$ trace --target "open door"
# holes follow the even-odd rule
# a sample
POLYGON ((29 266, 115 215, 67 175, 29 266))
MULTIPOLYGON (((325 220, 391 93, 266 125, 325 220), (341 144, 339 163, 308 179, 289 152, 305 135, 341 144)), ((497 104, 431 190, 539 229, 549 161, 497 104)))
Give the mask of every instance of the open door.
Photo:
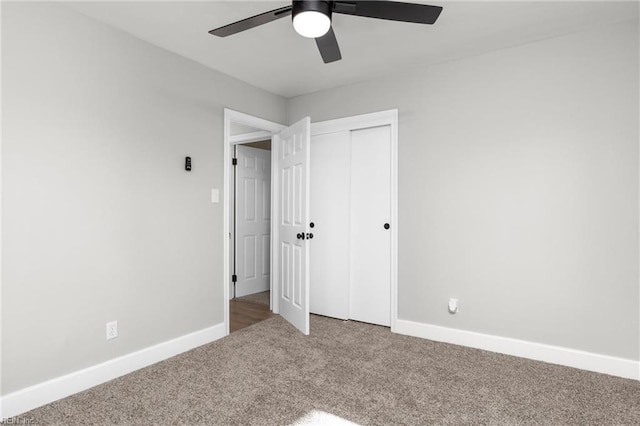
POLYGON ((270 286, 271 190, 271 152, 263 149, 254 148, 242 145, 236 145, 236 152, 237 164, 235 168, 236 174, 235 197, 236 202, 235 221, 235 246, 236 272, 237 278, 235 296, 239 297, 269 290, 270 286))
POLYGON ((274 241, 273 251, 275 274, 273 285, 278 298, 276 308, 282 316, 305 335, 309 335, 309 259, 308 244, 313 235, 307 228, 309 224, 309 206, 310 118, 306 117, 273 137, 272 149, 274 157, 274 177, 277 196, 273 200, 280 200, 274 207, 273 235, 274 241))

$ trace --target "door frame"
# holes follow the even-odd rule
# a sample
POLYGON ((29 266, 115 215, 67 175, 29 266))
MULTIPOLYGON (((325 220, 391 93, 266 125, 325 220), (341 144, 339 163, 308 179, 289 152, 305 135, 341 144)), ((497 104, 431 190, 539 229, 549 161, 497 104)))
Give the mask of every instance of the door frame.
MULTIPOLYGON (((230 261, 231 222, 230 217, 230 204, 233 181, 230 177, 232 169, 233 147, 238 144, 249 143, 272 138, 273 134, 278 133, 287 126, 226 108, 224 108, 224 117, 223 176, 223 237, 223 271, 222 276, 223 288, 223 304, 225 335, 229 335, 229 289, 231 280, 230 261), (231 135, 231 127, 233 123, 259 129, 259 131, 236 135, 231 135)), ((273 288, 273 262, 271 268, 270 288, 273 288)), ((273 156, 272 158, 272 195, 273 193, 273 156)))
MULTIPOLYGON (((391 332, 396 332, 396 325, 398 317, 398 194, 398 109, 392 109, 383 111, 324 121, 311 124, 311 136, 347 131, 351 131, 375 127, 390 126, 391 148, 390 158, 391 174, 391 211, 390 215, 391 247, 391 258, 390 297, 390 324, 391 332)), ((311 160, 311 168, 313 165, 313 160, 311 160)))

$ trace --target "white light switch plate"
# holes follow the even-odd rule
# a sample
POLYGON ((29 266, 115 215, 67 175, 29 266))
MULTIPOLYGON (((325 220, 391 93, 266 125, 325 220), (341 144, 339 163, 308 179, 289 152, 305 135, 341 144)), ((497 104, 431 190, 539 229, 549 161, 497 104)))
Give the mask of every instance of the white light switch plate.
POLYGON ((211 202, 214 203, 219 203, 219 190, 215 188, 211 190, 211 202))

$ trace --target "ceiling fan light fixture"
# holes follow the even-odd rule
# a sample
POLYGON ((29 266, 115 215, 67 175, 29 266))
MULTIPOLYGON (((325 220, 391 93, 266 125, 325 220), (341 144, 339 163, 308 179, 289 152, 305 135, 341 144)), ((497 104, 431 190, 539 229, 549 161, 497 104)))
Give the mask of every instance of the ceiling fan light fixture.
POLYGON ((293 18, 293 25, 297 33, 308 38, 317 38, 322 36, 328 32, 331 24, 330 18, 320 12, 314 11, 306 11, 301 13, 300 13, 293 18))
POLYGON ((331 26, 331 7, 328 1, 313 1, 305 0, 303 1, 294 1, 292 13, 293 17, 293 24, 295 31, 304 37, 311 38, 317 38, 326 34, 329 30, 331 26))

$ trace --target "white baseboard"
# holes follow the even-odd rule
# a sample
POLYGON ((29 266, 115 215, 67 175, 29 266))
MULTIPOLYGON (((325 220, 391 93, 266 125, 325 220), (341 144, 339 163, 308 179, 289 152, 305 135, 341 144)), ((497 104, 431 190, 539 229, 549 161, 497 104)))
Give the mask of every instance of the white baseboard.
POLYGON ((631 379, 640 380, 640 362, 561 347, 496 336, 398 319, 393 331, 397 333, 442 342, 450 343, 484 350, 531 359, 631 379))
POLYGON ((38 407, 82 391, 187 351, 197 347, 217 340, 225 336, 225 327, 223 323, 176 338, 90 367, 8 394, 0 399, 0 420, 16 416, 38 407))

